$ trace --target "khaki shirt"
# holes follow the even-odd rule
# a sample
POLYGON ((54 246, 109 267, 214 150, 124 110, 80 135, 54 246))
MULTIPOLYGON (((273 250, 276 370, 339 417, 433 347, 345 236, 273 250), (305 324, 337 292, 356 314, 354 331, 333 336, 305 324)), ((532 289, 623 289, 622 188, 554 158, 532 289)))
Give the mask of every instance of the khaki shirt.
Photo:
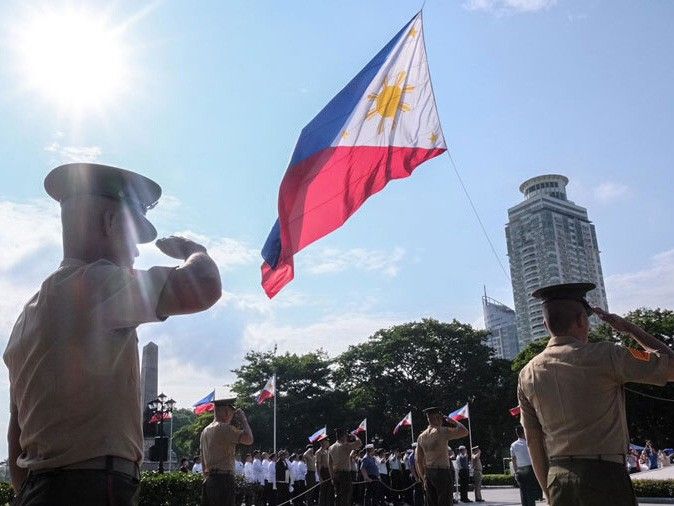
POLYGON ((315 456, 315 464, 318 469, 329 468, 329 458, 327 449, 320 448, 320 449, 316 451, 315 456))
POLYGON ((441 426, 437 427, 429 426, 418 436, 417 444, 423 451, 424 463, 427 468, 441 468, 446 469, 450 467, 448 444, 449 440, 460 438, 461 436, 457 436, 459 429, 454 427, 446 426, 441 426))
POLYGON ((316 468, 316 463, 313 450, 312 449, 308 449, 303 455, 306 463, 308 472, 315 472, 316 468))
POLYGON ((234 471, 235 456, 235 449, 243 432, 244 431, 228 423, 224 423, 214 420, 211 424, 203 429, 200 439, 200 443, 202 455, 202 460, 205 473, 217 470, 222 471, 234 471))
POLYGON ((333 472, 342 471, 351 471, 351 461, 350 454, 352 450, 356 450, 360 448, 362 444, 359 438, 351 442, 340 443, 339 441, 330 446, 329 451, 329 455, 331 462, 333 472))
POLYGON ((13 329, 3 357, 9 371, 11 401, 17 408, 21 453, 17 461, 18 466, 33 470, 55 468, 106 455, 119 456, 138 463, 142 458, 141 396, 136 326, 146 322, 159 321, 155 309, 171 268, 156 267, 146 271, 127 269, 103 259, 89 264, 68 258, 42 284, 37 294, 26 304, 13 329))
POLYGON ((669 356, 630 349, 607 342, 582 344, 572 337, 553 337, 543 352, 532 359, 519 374, 518 397, 521 408, 521 422, 527 432, 528 439, 534 434, 543 435, 549 457, 576 455, 619 455, 625 453, 629 440, 626 418, 623 384, 629 382, 663 385, 667 382, 669 356))

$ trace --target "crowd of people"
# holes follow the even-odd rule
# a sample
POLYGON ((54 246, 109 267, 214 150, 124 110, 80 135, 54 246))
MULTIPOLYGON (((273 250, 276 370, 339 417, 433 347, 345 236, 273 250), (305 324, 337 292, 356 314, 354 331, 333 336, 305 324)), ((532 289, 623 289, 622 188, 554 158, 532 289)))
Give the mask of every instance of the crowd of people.
MULTIPOLYGON (((321 455, 316 454, 320 447, 320 441, 316 445, 308 444, 306 448, 291 453, 283 449, 275 453, 257 450, 248 453, 235 455, 235 474, 243 478, 248 485, 235 502, 249 506, 273 506, 289 500, 295 506, 309 506, 318 504, 321 480, 319 472, 321 455)), ((375 448, 374 444, 366 444, 364 448, 350 451, 351 479, 353 491, 353 504, 379 506, 402 504, 417 505, 424 504, 424 491, 414 466, 416 442, 407 450, 375 448)), ((448 447, 451 470, 451 488, 455 493, 457 501, 472 502, 468 497, 470 480, 472 476, 474 498, 475 502, 484 502, 481 495, 482 468, 480 447, 474 446, 470 455, 462 444, 455 453, 452 448, 448 447)), ((191 460, 182 457, 179 472, 202 474, 204 470, 198 455, 191 460)))
POLYGON ((634 445, 630 445, 626 458, 626 465, 630 474, 638 472, 642 472, 666 467, 672 465, 671 459, 674 454, 669 449, 669 453, 663 449, 657 450, 649 439, 643 448, 637 447, 634 445))

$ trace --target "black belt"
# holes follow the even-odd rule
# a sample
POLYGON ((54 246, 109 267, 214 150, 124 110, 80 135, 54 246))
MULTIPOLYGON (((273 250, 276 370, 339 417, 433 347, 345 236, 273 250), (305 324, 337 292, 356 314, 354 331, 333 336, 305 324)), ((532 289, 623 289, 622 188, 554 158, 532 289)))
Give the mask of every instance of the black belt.
POLYGON ((555 456, 549 457, 550 462, 574 461, 578 462, 579 461, 595 460, 612 463, 625 464, 625 454, 597 454, 595 455, 575 455, 555 456))
POLYGON ((33 470, 29 471, 33 475, 37 475, 65 471, 90 470, 97 470, 109 472, 120 473, 136 479, 140 479, 139 467, 137 463, 120 457, 110 456, 98 457, 56 468, 33 470))

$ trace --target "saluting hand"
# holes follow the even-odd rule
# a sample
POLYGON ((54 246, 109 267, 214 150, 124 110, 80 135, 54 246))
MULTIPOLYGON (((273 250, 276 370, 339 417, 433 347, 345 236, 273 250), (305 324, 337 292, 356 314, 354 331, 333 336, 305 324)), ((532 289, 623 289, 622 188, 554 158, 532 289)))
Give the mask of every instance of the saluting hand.
POLYGON ((593 312, 603 321, 610 325, 613 329, 619 332, 627 332, 628 330, 629 322, 617 314, 609 313, 598 307, 592 307, 593 312))
POLYGON ((158 239, 155 244, 162 252, 171 257, 184 260, 188 258, 191 255, 198 252, 206 253, 206 248, 203 246, 189 239, 178 236, 169 236, 169 237, 158 239))

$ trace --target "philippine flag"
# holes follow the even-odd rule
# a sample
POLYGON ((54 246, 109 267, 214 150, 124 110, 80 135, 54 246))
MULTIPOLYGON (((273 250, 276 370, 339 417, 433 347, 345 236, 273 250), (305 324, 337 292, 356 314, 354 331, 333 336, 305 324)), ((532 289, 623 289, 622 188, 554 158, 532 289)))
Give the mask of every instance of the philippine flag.
POLYGON ((408 177, 418 165, 447 151, 438 116, 428 67, 420 12, 346 85, 302 131, 279 190, 278 217, 263 247, 262 286, 271 299, 294 277, 293 255, 308 245, 338 228, 372 195, 383 189, 390 180, 408 177))
POLYGON ((367 431, 367 419, 364 419, 359 425, 352 433, 355 434, 359 434, 367 431))
POLYGON ((148 423, 153 424, 157 424, 161 421, 171 420, 172 418, 172 413, 170 412, 167 412, 163 413, 156 413, 152 416, 148 422, 148 423))
POLYGON ((264 388, 260 393, 257 398, 257 404, 261 405, 267 400, 275 396, 275 375, 272 375, 267 382, 264 388))
POLYGON ((326 427, 323 427, 310 436, 309 437, 308 439, 310 443, 315 443, 327 435, 326 427))
POLYGON ((448 416, 453 419, 457 421, 470 418, 469 417, 469 408, 468 404, 467 404, 462 407, 450 413, 448 416))
POLYGON ((519 405, 517 406, 512 408, 511 407, 509 411, 512 417, 517 417, 520 415, 521 411, 521 409, 519 405))
POLYGON ((200 415, 214 410, 215 391, 213 391, 193 405, 194 411, 195 414, 200 415))
POLYGON ((402 427, 411 426, 412 426, 412 419, 411 410, 396 426, 393 431, 393 435, 397 435, 397 434, 402 427))

